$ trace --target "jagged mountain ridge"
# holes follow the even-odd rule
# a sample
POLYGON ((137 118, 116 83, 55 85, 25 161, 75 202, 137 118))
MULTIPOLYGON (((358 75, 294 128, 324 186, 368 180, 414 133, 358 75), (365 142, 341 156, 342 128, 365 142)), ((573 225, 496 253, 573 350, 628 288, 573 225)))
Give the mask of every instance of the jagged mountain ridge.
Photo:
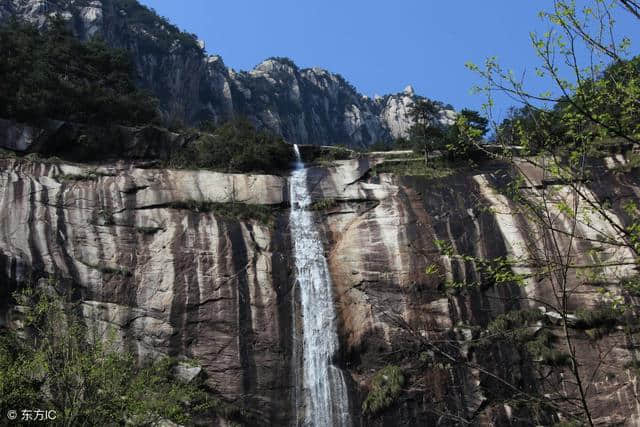
MULTIPOLYGON (((206 55, 203 44, 193 35, 185 33, 134 0, 10 0, 0 3, 0 22, 13 16, 43 26, 49 16, 58 15, 69 21, 76 35, 84 40, 98 35, 111 45, 131 52, 140 85, 158 97, 163 115, 169 122, 177 121, 192 125, 208 119, 218 123, 239 116, 247 117, 259 127, 271 130, 291 142, 305 144, 342 144, 361 147, 407 135, 411 122, 406 115, 408 108, 417 96, 411 87, 400 93, 372 99, 361 94, 341 76, 319 68, 301 69, 287 58, 269 58, 250 71, 237 72, 227 67, 219 55, 206 55)), ((442 104, 440 123, 444 125, 451 123, 456 114, 442 104)))

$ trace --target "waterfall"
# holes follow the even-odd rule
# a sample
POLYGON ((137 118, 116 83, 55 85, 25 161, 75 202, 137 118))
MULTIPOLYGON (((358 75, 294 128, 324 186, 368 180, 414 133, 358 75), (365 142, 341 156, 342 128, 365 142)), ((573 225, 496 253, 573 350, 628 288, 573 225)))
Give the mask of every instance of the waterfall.
POLYGON ((303 336, 302 351, 302 396, 295 398, 304 402, 303 425, 311 427, 351 426, 347 392, 342 371, 332 364, 332 359, 338 348, 336 317, 332 295, 332 286, 327 263, 319 233, 313 221, 313 216, 310 210, 311 198, 307 185, 307 173, 302 162, 298 146, 294 145, 296 156, 296 166, 290 180, 291 209, 290 218, 291 235, 302 311, 302 332, 303 336))

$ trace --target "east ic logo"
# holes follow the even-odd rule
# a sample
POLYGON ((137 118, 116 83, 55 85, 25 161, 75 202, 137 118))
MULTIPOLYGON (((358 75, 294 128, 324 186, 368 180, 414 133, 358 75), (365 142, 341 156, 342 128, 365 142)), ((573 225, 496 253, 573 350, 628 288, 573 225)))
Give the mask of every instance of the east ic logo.
POLYGON ((31 421, 51 421, 56 419, 57 415, 55 410, 28 409, 24 409, 19 412, 15 410, 9 410, 7 413, 7 418, 10 420, 31 421))

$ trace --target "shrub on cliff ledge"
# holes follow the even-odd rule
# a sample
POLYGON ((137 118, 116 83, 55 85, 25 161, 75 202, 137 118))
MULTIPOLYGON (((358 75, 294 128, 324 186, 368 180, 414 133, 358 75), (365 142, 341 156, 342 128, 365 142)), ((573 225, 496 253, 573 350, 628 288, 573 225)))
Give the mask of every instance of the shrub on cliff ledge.
POLYGON ((372 381, 369 393, 363 404, 362 410, 366 414, 374 414, 391 406, 395 401, 399 395, 405 382, 405 378, 401 368, 393 365, 389 365, 377 372, 372 381))
POLYGON ((277 173, 287 170, 293 160, 294 155, 291 146, 281 138, 266 132, 258 131, 247 120, 235 120, 221 126, 211 133, 202 133, 194 140, 172 155, 168 163, 169 167, 177 168, 210 169, 226 172, 246 172, 277 173))
POLYGON ((135 31, 139 48, 146 52, 150 52, 158 54, 169 54, 179 46, 185 49, 192 49, 198 52, 204 50, 198 45, 197 35, 184 32, 174 25, 170 23, 168 19, 159 15, 154 9, 146 6, 135 0, 115 0, 114 5, 119 11, 123 21, 129 26, 135 28, 144 28, 144 31, 135 31))
POLYGON ((264 225, 270 225, 274 222, 278 207, 272 207, 274 206, 243 203, 238 202, 224 203, 205 201, 190 200, 171 202, 168 206, 174 209, 184 209, 200 213, 212 213, 221 218, 226 218, 238 220, 255 220, 264 225))

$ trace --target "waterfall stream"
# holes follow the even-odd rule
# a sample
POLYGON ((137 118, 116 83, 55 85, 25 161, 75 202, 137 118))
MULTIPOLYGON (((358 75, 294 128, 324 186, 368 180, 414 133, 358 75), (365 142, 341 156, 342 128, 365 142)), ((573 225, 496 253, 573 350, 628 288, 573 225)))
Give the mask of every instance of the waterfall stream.
POLYGON ((342 371, 331 363, 338 348, 338 342, 335 311, 333 302, 331 281, 321 239, 310 210, 311 198, 307 184, 307 173, 302 162, 298 146, 294 145, 296 156, 296 166, 290 180, 291 209, 290 220, 291 235, 302 311, 302 396, 297 397, 297 411, 304 411, 303 415, 297 417, 304 427, 351 426, 347 391, 342 371))

